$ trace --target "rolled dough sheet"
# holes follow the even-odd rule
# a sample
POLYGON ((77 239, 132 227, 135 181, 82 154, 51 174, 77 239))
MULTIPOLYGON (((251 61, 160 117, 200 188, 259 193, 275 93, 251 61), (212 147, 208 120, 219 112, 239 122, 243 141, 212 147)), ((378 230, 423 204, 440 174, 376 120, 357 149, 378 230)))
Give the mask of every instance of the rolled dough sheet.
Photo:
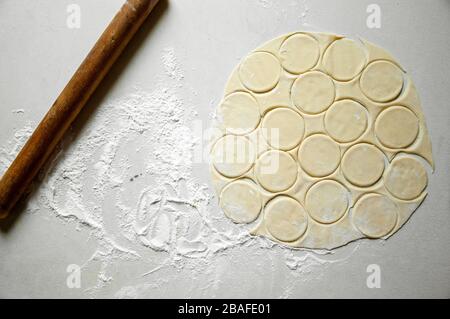
POLYGON ((388 238, 402 226, 426 197, 427 173, 433 166, 431 145, 416 88, 407 74, 387 51, 365 40, 356 40, 333 34, 298 32, 281 36, 259 47, 242 60, 232 73, 226 86, 224 97, 218 108, 218 118, 213 125, 216 133, 211 142, 211 174, 214 187, 225 215, 236 223, 254 224, 251 234, 264 236, 288 246, 323 249, 332 249, 362 238, 388 238))

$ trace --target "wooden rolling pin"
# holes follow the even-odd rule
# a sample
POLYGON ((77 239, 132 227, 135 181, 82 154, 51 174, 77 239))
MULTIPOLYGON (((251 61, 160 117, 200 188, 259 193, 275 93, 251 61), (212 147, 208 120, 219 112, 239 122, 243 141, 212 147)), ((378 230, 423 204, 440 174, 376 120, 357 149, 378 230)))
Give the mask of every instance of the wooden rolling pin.
POLYGON ((159 0, 127 0, 108 26, 70 80, 11 165, 1 178, 0 185, 0 218, 4 218, 8 215, 25 192, 62 137, 114 63, 159 0))

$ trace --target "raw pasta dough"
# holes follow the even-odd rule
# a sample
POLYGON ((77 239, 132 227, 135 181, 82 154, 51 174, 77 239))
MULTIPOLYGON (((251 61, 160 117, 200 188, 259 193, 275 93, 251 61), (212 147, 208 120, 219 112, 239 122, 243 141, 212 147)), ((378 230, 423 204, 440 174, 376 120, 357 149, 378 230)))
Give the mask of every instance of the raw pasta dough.
POLYGON ((384 49, 364 40, 356 40, 332 34, 298 32, 279 37, 254 50, 234 69, 226 86, 224 97, 218 108, 219 120, 214 125, 220 133, 212 140, 211 155, 211 171, 213 183, 225 215, 236 223, 255 223, 251 234, 265 236, 275 241, 294 247, 333 249, 360 238, 388 238, 404 224, 426 196, 427 166, 433 168, 431 145, 417 92, 411 80, 403 69, 384 49))

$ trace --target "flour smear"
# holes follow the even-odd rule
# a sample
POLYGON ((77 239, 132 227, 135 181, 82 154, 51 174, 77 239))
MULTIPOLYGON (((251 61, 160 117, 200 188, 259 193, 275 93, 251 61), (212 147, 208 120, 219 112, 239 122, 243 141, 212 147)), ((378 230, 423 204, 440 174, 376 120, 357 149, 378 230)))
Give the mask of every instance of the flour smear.
MULTIPOLYGON (((274 296, 289 297, 298 281, 319 277, 326 265, 345 261, 354 251, 339 259, 329 252, 295 251, 249 235, 246 229, 227 220, 219 209, 207 182, 195 175, 193 153, 201 138, 192 133, 192 122, 197 120, 198 106, 189 105, 181 97, 184 84, 183 68, 178 63, 174 48, 166 48, 162 53, 161 61, 166 71, 152 92, 136 88, 134 92, 106 105, 100 105, 76 135, 62 150, 49 169, 29 206, 47 209, 29 209, 28 213, 51 214, 63 222, 90 233, 97 247, 95 253, 82 263, 82 269, 94 276, 88 287, 83 287, 86 296, 95 297, 101 296, 123 298, 152 297, 208 297, 223 296, 223 291, 247 291, 260 285, 263 297, 266 289, 271 289, 274 296), (280 288, 275 288, 278 284, 277 272, 283 273, 285 284, 280 288), (185 283, 183 291, 179 291, 173 283, 185 283)), ((0 168, 4 171, 32 131, 33 123, 16 132, 12 140, 0 149, 0 168)), ((208 163, 203 163, 204 170, 208 170, 208 163)))

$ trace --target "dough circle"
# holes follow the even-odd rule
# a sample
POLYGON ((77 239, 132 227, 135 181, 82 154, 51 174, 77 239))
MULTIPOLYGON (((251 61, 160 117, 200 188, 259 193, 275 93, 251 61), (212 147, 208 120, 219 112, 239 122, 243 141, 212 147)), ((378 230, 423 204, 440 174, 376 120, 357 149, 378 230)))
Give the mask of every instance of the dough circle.
POLYGON ((266 206, 264 212, 264 217, 266 224, 266 226, 271 235, 277 239, 284 242, 291 242, 296 240, 304 234, 308 226, 308 219, 306 211, 300 203, 292 198, 287 196, 278 196, 271 200, 266 206))
POLYGON ((364 106, 357 102, 352 100, 347 99, 335 102, 326 112, 324 125, 327 132, 332 138, 341 143, 346 143, 351 142, 357 139, 366 131, 368 122, 367 111, 364 106))
POLYGON ((227 217, 237 223, 249 223, 254 221, 258 216, 262 207, 262 200, 261 195, 255 184, 247 180, 237 180, 227 185, 222 191, 220 197, 220 206, 227 217))
POLYGON ((291 91, 291 97, 294 104, 299 110, 309 114, 317 114, 324 111, 333 103, 335 96, 335 87, 331 78, 322 72, 314 71, 300 75, 293 84, 291 91))
POLYGON ((254 163, 256 157, 256 153, 253 143, 247 138, 242 136, 226 135, 217 141, 212 150, 212 162, 217 171, 223 175, 230 178, 238 177, 248 171, 254 163))
POLYGON ((424 200, 428 180, 426 162, 433 166, 432 148, 417 90, 408 75, 385 49, 364 40, 356 41, 339 35, 310 32, 296 32, 280 36, 260 46, 248 54, 233 71, 226 85, 223 99, 219 105, 213 128, 210 169, 212 185, 219 196, 219 204, 225 215, 236 223, 251 224, 250 234, 266 237, 294 248, 333 249, 362 238, 384 238, 399 230, 424 200))
POLYGON ((349 205, 349 199, 348 201, 349 194, 345 187, 341 184, 333 180, 324 180, 316 183, 308 190, 305 201, 307 210, 311 217, 319 223, 330 224, 339 220, 346 212, 349 205))
POLYGON ((296 162, 288 153, 275 150, 264 152, 255 163, 255 174, 257 179, 262 186, 269 191, 276 193, 277 192, 283 191, 291 187, 296 182, 298 171, 298 166, 296 162))
POLYGON ((339 164, 341 156, 339 146, 331 138, 326 135, 320 134, 315 134, 305 139, 298 150, 298 156, 301 167, 303 168, 305 172, 314 177, 323 177, 329 175, 335 171, 339 164))
POLYGON ((259 93, 270 91, 272 89, 276 86, 280 78, 281 68, 279 60, 272 54, 265 52, 255 52, 248 56, 242 63, 239 69, 240 78, 243 84, 250 90, 259 93))
POLYGON ((219 107, 219 114, 227 133, 236 134, 245 134, 254 130, 258 125, 260 121, 259 105, 256 99, 251 94, 244 92, 235 92, 225 97, 219 107))
POLYGON ((356 227, 365 235, 370 238, 380 238, 390 233, 396 225, 398 213, 398 209, 395 203, 386 196, 374 193, 366 195, 359 200, 356 204, 353 211, 353 221, 356 227))
POLYGON ((378 181, 382 175, 385 167, 385 162, 383 153, 375 146, 367 143, 362 143, 351 147, 344 155, 342 161, 342 170, 345 178, 353 184, 360 187, 366 187, 372 185, 378 181))
POLYGON ((328 74, 329 74, 335 79, 339 81, 346 81, 350 80, 360 73, 366 64, 366 55, 362 47, 352 40, 344 38, 334 42, 329 46, 324 55, 324 66, 328 74))
POLYGON ((375 133, 380 142, 385 146, 394 149, 409 147, 416 139, 419 132, 419 121, 416 115, 410 110, 405 107, 396 106, 392 106, 383 111, 378 117, 375 124, 375 133))
POLYGON ((427 185, 428 181, 427 173, 423 165, 417 159, 410 157, 400 157, 394 159, 388 167, 384 181, 386 187, 391 194, 402 200, 411 200, 418 197, 423 192, 427 185))
POLYGON ((307 71, 316 65, 320 55, 320 50, 318 42, 311 36, 303 34, 295 34, 288 37, 281 46, 279 54, 282 66, 289 72, 295 74, 299 74, 307 71))
POLYGON ((366 96, 376 102, 387 102, 395 99, 400 93, 403 87, 403 72, 397 66, 390 62, 386 61, 375 61, 367 66, 361 75, 360 84, 361 89, 366 96))
POLYGON ((269 145, 275 148, 280 149, 285 151, 293 148, 299 144, 303 138, 305 126, 304 125, 304 121, 301 115, 294 111, 288 108, 277 108, 270 111, 264 116, 261 127, 263 136, 269 145))

